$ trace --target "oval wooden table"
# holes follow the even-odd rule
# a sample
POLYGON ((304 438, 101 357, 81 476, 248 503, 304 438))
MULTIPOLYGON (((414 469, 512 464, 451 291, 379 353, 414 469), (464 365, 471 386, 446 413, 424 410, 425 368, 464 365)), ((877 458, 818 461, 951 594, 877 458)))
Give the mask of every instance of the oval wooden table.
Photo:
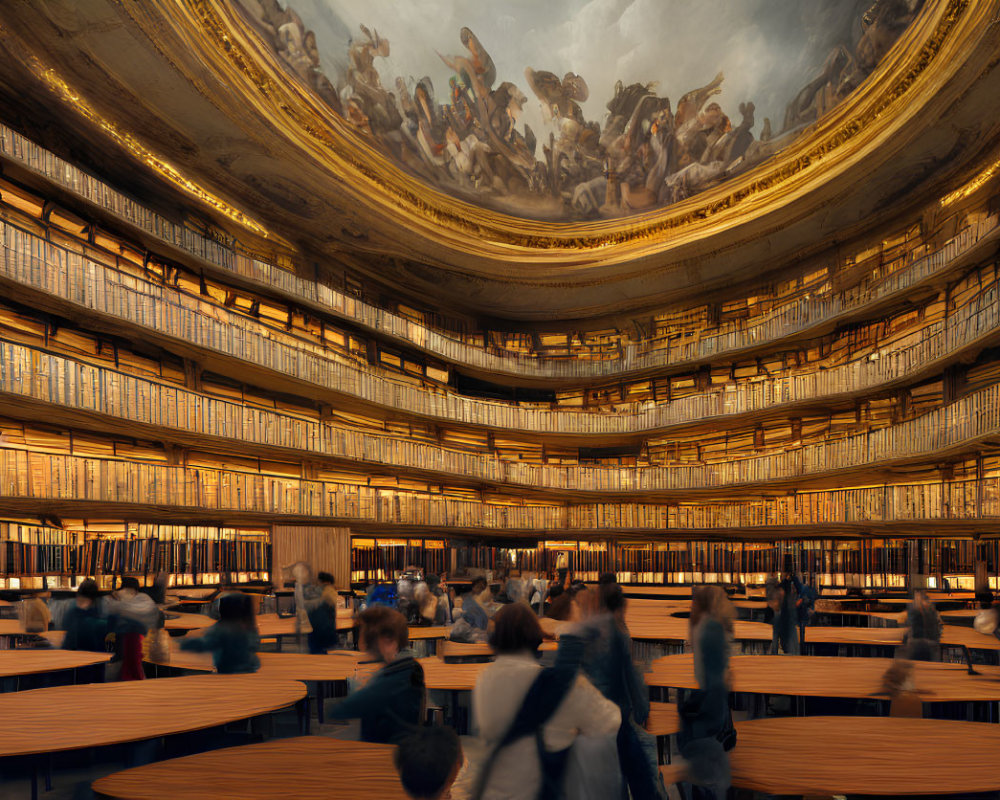
MULTIPOLYGON (((321 725, 325 720, 325 700, 327 696, 334 696, 336 692, 328 692, 328 687, 339 684, 346 693, 346 682, 354 677, 361 661, 368 658, 367 654, 356 651, 339 650, 323 655, 292 653, 257 653, 262 666, 254 675, 273 680, 293 680, 314 683, 317 718, 321 725)), ((188 652, 172 648, 169 661, 158 661, 147 658, 146 663, 153 665, 156 675, 183 672, 213 673, 215 670, 211 654, 188 652)), ((312 720, 308 707, 306 720, 312 720)))
POLYGON ((1000 748, 1000 726, 995 724, 885 717, 805 717, 760 719, 736 723, 738 743, 730 754, 733 786, 774 795, 856 795, 879 796, 949 795, 1000 791, 1000 773, 995 760, 1000 748))
POLYGON ((216 620, 209 616, 202 614, 179 612, 166 612, 167 619, 164 624, 165 629, 169 631, 178 631, 183 632, 205 628, 215 624, 216 620))
MULTIPOLYGON (((869 698, 888 699, 881 691, 883 674, 894 663, 893 659, 796 656, 735 656, 730 661, 730 678, 732 691, 745 694, 860 699, 869 698)), ((914 668, 914 687, 922 702, 1000 703, 1000 668, 977 666, 978 675, 969 675, 963 665, 912 661, 914 668)), ((663 657, 653 662, 644 679, 650 687, 689 689, 697 688, 691 653, 663 657)))
MULTIPOLYGON (((32 756, 70 750, 127 743, 210 728, 267 714, 296 704, 306 696, 306 686, 298 681, 274 680, 256 675, 200 675, 196 676, 103 684, 89 684, 39 689, 0 695, 0 759, 32 756)), ((32 779, 32 796, 37 797, 37 764, 32 779)))
POLYGON ((330 800, 356 800, 360 798, 377 798, 387 800, 405 800, 406 796, 400 783, 393 762, 394 746, 338 740, 322 737, 299 737, 213 751, 160 762, 123 771, 95 781, 91 788, 100 795, 125 800, 157 800, 168 797, 174 800, 295 800, 306 797, 326 798, 330 800))
POLYGON ((58 673, 71 672, 71 683, 78 683, 78 670, 83 670, 83 678, 95 678, 93 667, 102 666, 110 660, 112 654, 83 651, 71 651, 52 649, 16 649, 14 650, 0 650, 0 687, 4 687, 14 681, 14 691, 19 691, 22 687, 19 679, 28 676, 48 676, 58 673))

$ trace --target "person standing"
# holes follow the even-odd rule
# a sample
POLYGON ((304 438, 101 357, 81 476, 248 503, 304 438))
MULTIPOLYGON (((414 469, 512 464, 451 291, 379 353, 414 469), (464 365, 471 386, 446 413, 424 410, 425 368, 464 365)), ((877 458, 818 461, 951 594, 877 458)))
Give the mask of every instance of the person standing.
POLYGON ((689 623, 690 637, 693 646, 695 676, 699 687, 678 704, 682 728, 677 740, 681 755, 688 761, 693 800, 724 800, 731 781, 728 752, 735 744, 736 736, 729 705, 729 687, 728 672, 730 645, 733 629, 734 609, 722 589, 716 586, 699 586, 693 590, 689 623))
POLYGON ((616 739, 619 762, 624 779, 622 786, 622 799, 627 800, 630 793, 632 800, 656 800, 666 795, 660 778, 655 738, 643 728, 650 714, 649 690, 632 661, 630 636, 625 620, 626 599, 621 586, 616 583, 599 584, 596 591, 585 590, 578 593, 576 599, 585 621, 598 632, 597 638, 586 643, 582 664, 583 671, 598 690, 619 707, 621 722, 616 739))
POLYGON ((328 650, 337 648, 339 644, 339 634, 337 628, 337 607, 339 599, 332 574, 325 572, 320 572, 317 576, 318 582, 321 589, 319 601, 309 607, 307 611, 308 620, 311 630, 307 637, 307 641, 310 654, 325 654, 328 650))
POLYGON ((906 657, 912 660, 933 661, 940 661, 940 641, 943 628, 940 616, 925 590, 914 591, 913 601, 907 608, 907 633, 905 639, 905 647, 906 657))
POLYGON ((63 625, 66 631, 62 645, 62 649, 98 652, 106 652, 106 638, 110 632, 108 619, 99 611, 98 604, 99 590, 96 582, 88 577, 79 585, 74 602, 63 616, 63 625))
MULTIPOLYGON (((603 696, 579 670, 585 640, 566 631, 562 635, 555 666, 545 669, 538 663, 537 650, 544 637, 537 617, 526 604, 512 603, 497 612, 491 643, 498 658, 481 673, 472 694, 473 715, 489 755, 476 771, 474 798, 481 800, 513 800, 561 797, 568 774, 569 750, 579 736, 606 737, 606 751, 614 758, 614 738, 622 722, 619 707, 603 696)), ((615 788, 598 796, 613 797, 621 781, 616 764, 613 770, 600 769, 583 782, 592 793, 597 785, 610 784, 615 788)))

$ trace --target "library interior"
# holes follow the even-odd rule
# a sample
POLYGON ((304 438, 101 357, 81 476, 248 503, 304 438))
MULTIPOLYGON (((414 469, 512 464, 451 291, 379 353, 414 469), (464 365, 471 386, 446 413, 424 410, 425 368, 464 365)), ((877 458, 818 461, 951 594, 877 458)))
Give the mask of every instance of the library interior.
POLYGON ((467 3, 457 0, 14 0, 0 3, 0 798, 157 799, 733 800, 905 797, 1000 798, 1000 0, 564 0, 467 3))

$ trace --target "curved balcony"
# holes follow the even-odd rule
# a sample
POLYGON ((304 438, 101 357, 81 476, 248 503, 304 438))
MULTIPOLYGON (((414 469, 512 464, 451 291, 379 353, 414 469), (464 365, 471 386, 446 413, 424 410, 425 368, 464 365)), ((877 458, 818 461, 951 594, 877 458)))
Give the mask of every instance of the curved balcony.
POLYGON ((158 516, 212 518, 318 519, 364 525, 390 525, 498 533, 648 531, 663 534, 675 531, 744 531, 755 528, 786 529, 808 526, 818 535, 845 530, 871 530, 888 524, 896 535, 907 529, 948 526, 965 529, 1000 518, 1000 478, 882 486, 807 492, 761 499, 675 505, 626 503, 517 505, 300 479, 222 469, 176 466, 67 455, 55 455, 0 448, 0 497, 7 508, 30 513, 87 513, 90 509, 149 518, 158 516))
POLYGON ((1000 384, 991 385, 943 407, 895 425, 764 455, 707 464, 618 467, 530 464, 349 428, 330 422, 213 397, 176 386, 80 362, 21 345, 0 341, 0 392, 23 410, 26 400, 45 404, 46 413, 68 410, 101 417, 145 438, 178 437, 195 445, 210 440, 293 454, 299 459, 328 458, 500 485, 571 492, 625 493, 691 491, 793 483, 808 479, 952 453, 1000 433, 1000 384))
POLYGON ((290 271, 233 248, 162 217, 0 124, 0 152, 63 188, 160 241, 212 267, 233 273, 268 292, 279 292, 292 301, 345 320, 436 357, 484 373, 539 380, 578 381, 614 380, 633 374, 706 362, 711 359, 726 358, 805 335, 820 328, 854 319, 955 268, 967 258, 998 242, 998 215, 981 216, 938 250, 916 258, 888 274, 868 281, 862 288, 834 294, 794 298, 750 325, 732 325, 730 329, 675 340, 667 338, 622 342, 599 358, 533 356, 487 349, 365 302, 318 281, 302 279, 290 271))
POLYGON ((144 330, 149 338, 242 362, 241 373, 266 375, 270 383, 333 393, 402 414, 450 421, 459 424, 558 435, 634 435, 726 415, 771 410, 778 404, 792 406, 894 385, 933 370, 961 351, 989 340, 1000 324, 1000 305, 996 285, 989 286, 943 321, 934 323, 898 343, 896 349, 830 369, 769 379, 742 392, 722 390, 632 412, 616 414, 525 407, 426 390, 336 360, 329 352, 244 316, 115 269, 14 226, 0 222, 2 249, 0 276, 55 298, 79 311, 97 313, 117 324, 124 323, 144 330))

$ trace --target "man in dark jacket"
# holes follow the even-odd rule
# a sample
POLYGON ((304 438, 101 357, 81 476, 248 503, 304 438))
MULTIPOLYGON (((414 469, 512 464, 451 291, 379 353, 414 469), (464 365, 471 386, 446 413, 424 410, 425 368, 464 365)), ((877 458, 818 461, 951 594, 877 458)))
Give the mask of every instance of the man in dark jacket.
POLYGON ((361 740, 367 742, 388 743, 408 733, 413 726, 420 724, 424 708, 425 687, 423 669, 408 646, 408 630, 406 620, 398 611, 379 606, 366 609, 359 617, 361 647, 383 662, 384 666, 372 676, 364 687, 350 695, 335 708, 330 716, 342 719, 360 718, 361 722, 361 740))

